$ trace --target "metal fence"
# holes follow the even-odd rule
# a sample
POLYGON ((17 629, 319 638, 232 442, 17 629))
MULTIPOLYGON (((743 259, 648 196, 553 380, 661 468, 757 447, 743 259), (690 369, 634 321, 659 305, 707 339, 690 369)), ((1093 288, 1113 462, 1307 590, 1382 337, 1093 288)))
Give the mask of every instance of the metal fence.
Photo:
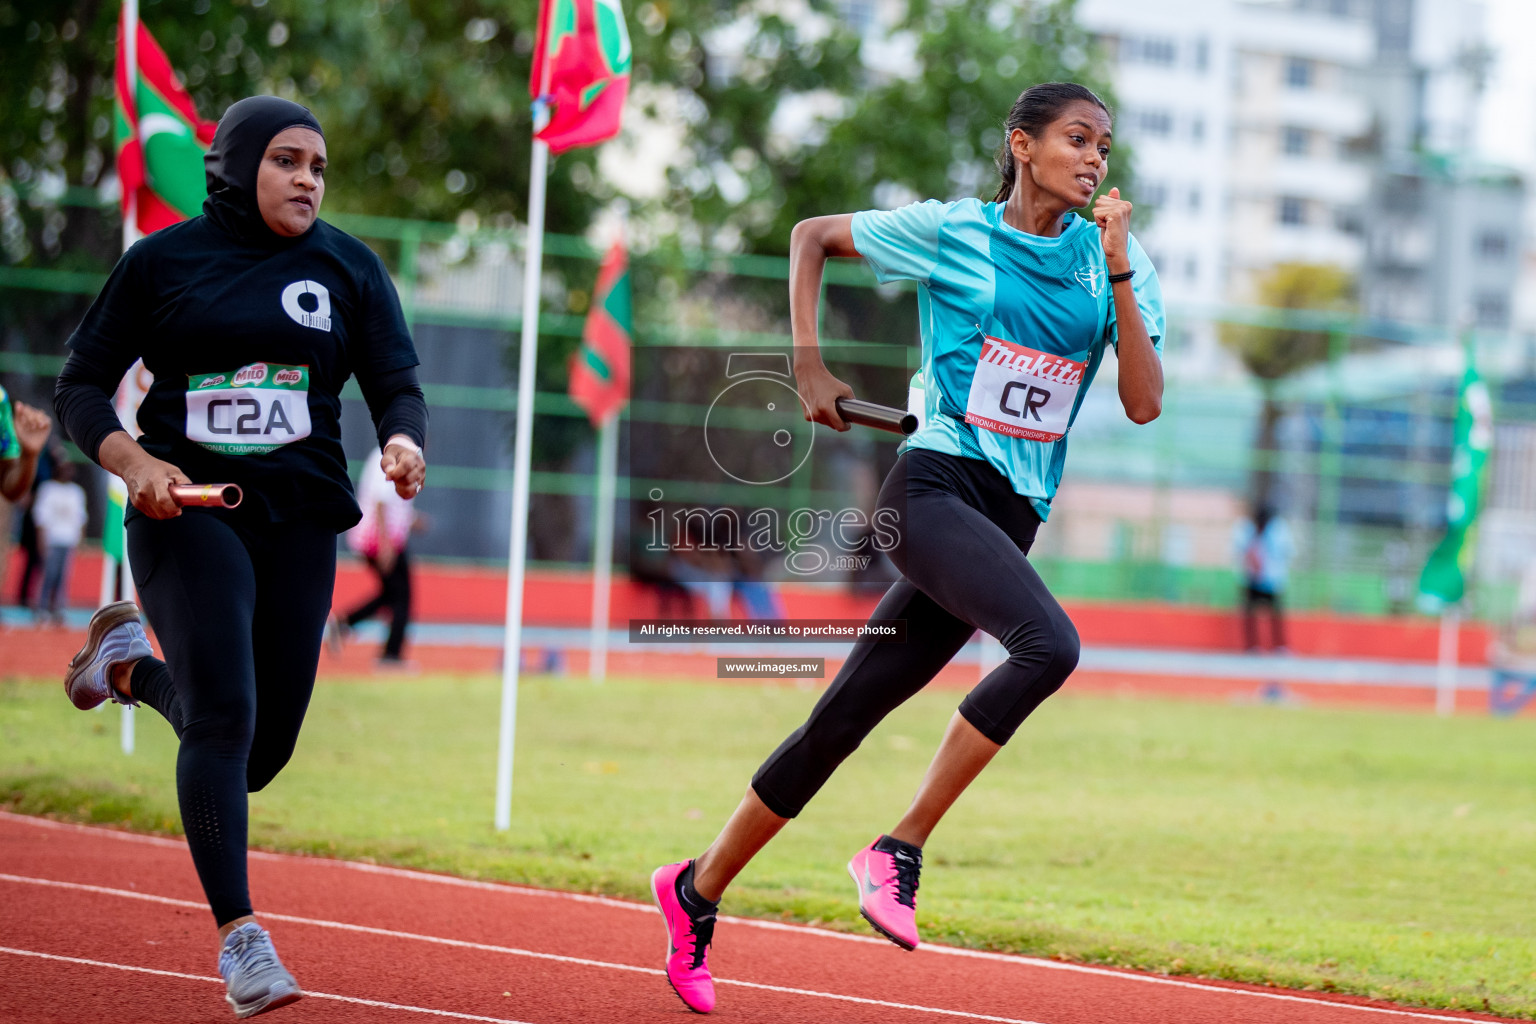
MULTIPOLYGON (((1033 557, 1053 590, 1066 597, 1229 605, 1238 597, 1233 528, 1245 514, 1256 472, 1272 473, 1274 501, 1296 538, 1289 605, 1368 614, 1411 610, 1419 569, 1443 527, 1460 349, 1445 332, 1326 314, 1247 309, 1172 310, 1165 346, 1166 394, 1163 416, 1145 427, 1129 423, 1118 408, 1113 357, 1107 359, 1073 430, 1066 480, 1033 557), (1268 387, 1279 413, 1272 450, 1254 450, 1266 390, 1219 342, 1224 326, 1242 323, 1324 333, 1327 358, 1268 387)), ((421 500, 432 527, 415 545, 424 557, 500 563, 506 555, 522 240, 519 230, 346 215, 332 219, 379 251, 393 272, 422 357, 421 375, 432 414, 430 487, 421 500)), ((566 359, 579 338, 600 252, 580 238, 546 237, 530 555, 537 564, 578 568, 590 565, 595 433, 565 393, 566 359)), ((701 253, 635 238, 636 347, 779 350, 788 347, 787 260, 769 257, 701 253)), ((1508 614, 1519 578, 1536 553, 1536 381, 1527 347, 1509 335, 1476 335, 1475 348, 1495 403, 1496 445, 1472 601, 1473 614, 1495 619, 1508 614)), ((44 401, 63 359, 68 324, 78 321, 106 275, 98 272, 0 266, 0 375, 22 400, 44 401)), ((893 345, 910 367, 917 357, 916 298, 914 290, 878 285, 861 263, 835 263, 828 267, 822 338, 848 365, 891 366, 893 345)), ((850 503, 868 502, 897 449, 886 439, 863 435, 838 439, 816 484, 850 503)), ((372 442, 361 395, 349 384, 343 422, 349 457, 360 460, 372 442)), ((624 436, 677 414, 676 402, 640 396, 623 413, 624 436)), ((629 454, 621 443, 618 558, 640 507, 623 499, 646 490, 648 480, 628 480, 629 454)), ((900 405, 903 393, 865 396, 900 405)))

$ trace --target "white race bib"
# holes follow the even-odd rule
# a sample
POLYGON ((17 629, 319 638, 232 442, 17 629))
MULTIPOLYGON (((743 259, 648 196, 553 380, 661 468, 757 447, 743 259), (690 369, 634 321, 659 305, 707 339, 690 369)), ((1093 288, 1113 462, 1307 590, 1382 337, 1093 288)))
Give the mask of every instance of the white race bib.
POLYGON ((1047 442, 1059 440, 1066 434, 1087 364, 1041 352, 984 334, 967 405, 966 422, 1010 437, 1047 442))
POLYGON ((225 454, 262 454, 311 435, 311 423, 307 399, 309 375, 307 366, 287 366, 255 362, 232 372, 189 375, 186 399, 186 436, 207 449, 225 454))

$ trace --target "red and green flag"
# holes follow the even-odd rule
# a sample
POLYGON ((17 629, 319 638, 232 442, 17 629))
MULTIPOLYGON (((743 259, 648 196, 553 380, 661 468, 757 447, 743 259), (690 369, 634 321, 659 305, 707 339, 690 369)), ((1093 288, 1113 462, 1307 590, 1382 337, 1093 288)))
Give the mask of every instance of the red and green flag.
POLYGON ((535 134, 557 154, 574 147, 594 145, 616 135, 628 91, 632 57, 631 45, 619 0, 541 0, 539 22, 530 87, 534 100, 548 105, 550 118, 546 126, 535 134))
POLYGON ((136 68, 128 67, 126 16, 120 22, 117 45, 115 80, 116 94, 115 115, 117 166, 122 188, 125 217, 132 198, 139 232, 147 234, 199 213, 207 191, 203 159, 217 124, 200 120, 191 97, 179 83, 166 55, 142 22, 136 26, 136 68))
POLYGON ((601 426, 616 414, 628 399, 631 369, 630 352, 632 321, 631 285, 626 250, 621 242, 616 242, 602 260, 580 347, 573 355, 570 366, 569 395, 588 415, 595 426, 601 426))

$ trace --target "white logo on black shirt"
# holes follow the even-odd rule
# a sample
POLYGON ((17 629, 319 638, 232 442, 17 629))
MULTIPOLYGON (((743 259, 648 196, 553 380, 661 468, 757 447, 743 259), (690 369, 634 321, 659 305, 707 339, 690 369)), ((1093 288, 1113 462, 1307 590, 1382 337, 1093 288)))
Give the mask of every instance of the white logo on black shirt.
POLYGON ((310 280, 300 280, 290 284, 282 291, 281 302, 284 310, 293 320, 301 325, 329 332, 331 328, 330 314, 331 310, 329 291, 323 284, 310 280), (314 303, 313 309, 306 309, 301 300, 308 295, 314 303))

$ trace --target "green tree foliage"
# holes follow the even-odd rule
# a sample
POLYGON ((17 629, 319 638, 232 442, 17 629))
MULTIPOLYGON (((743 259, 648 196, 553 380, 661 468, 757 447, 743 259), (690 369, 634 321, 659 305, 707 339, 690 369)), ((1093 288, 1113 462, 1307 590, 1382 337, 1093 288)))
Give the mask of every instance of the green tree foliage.
MULTIPOLYGON (((141 17, 182 74, 203 118, 214 119, 234 100, 257 93, 281 94, 310 106, 326 127, 331 160, 327 206, 334 210, 438 220, 451 219, 465 208, 521 220, 525 213, 530 116, 527 91, 537 0, 445 0, 428 4, 389 0, 326 4, 292 0, 142 0, 141 17)), ((8 261, 89 259, 98 266, 115 233, 96 225, 97 244, 86 245, 95 211, 76 211, 49 201, 67 186, 96 186, 112 168, 111 80, 119 5, 100 0, 0 0, 0 32, 6 34, 0 96, 7 112, 2 131, 5 172, 45 213, 29 217, 24 206, 25 241, 14 223, 8 261)), ((561 160, 551 173, 547 222, 552 231, 582 231, 598 201, 570 186, 572 172, 592 164, 592 152, 578 152, 561 160)))
MULTIPOLYGON (((1263 400, 1254 448, 1253 500, 1258 507, 1268 505, 1272 498, 1278 426, 1284 412, 1277 395, 1277 381, 1330 358, 1333 335, 1327 330, 1231 323, 1220 325, 1220 343, 1233 352, 1260 384, 1263 400)), ((1355 293, 1355 278, 1337 266, 1302 263, 1280 263, 1259 278, 1256 291, 1259 305, 1275 309, 1346 312, 1352 311, 1355 293)))
MULTIPOLYGON (((1238 357, 1249 372, 1262 381, 1276 381, 1327 358, 1329 354, 1329 332, 1246 324, 1223 324, 1221 332, 1221 342, 1238 357)), ((1355 283, 1352 276, 1336 266, 1305 263, 1281 263, 1262 275, 1257 283, 1256 296, 1259 305, 1276 309, 1349 312, 1353 306, 1355 283)))
MULTIPOLYGON (((809 0, 805 18, 758 0, 646 0, 631 9, 636 114, 677 110, 686 121, 683 149, 670 164, 668 193, 656 206, 674 225, 701 225, 700 241, 725 237, 755 251, 784 251, 793 221, 813 213, 862 208, 888 197, 990 194, 989 166, 1008 107, 1022 87, 1036 81, 1074 77, 1108 94, 1087 34, 1073 23, 1074 0, 1013 3, 990 0, 913 0, 900 30, 911 43, 910 66, 877 71, 865 65, 862 39, 841 20, 834 0, 809 0)), ((449 221, 468 208, 489 224, 524 219, 531 120, 527 92, 538 0, 374 0, 330 4, 298 0, 142 0, 141 16, 185 79, 203 117, 214 120, 235 99, 265 91, 309 104, 327 128, 331 160, 327 204, 335 210, 449 221)), ((30 200, 8 219, 5 260, 100 263, 113 252, 115 231, 91 211, 74 211, 53 201, 67 186, 97 187, 111 171, 112 64, 119 6, 109 0, 0 0, 3 172, 30 200)), ((596 151, 576 149, 553 161, 546 220, 551 231, 581 232, 600 204, 625 193, 625 181, 604 181, 595 171, 596 151)))
MULTIPOLYGON (((1008 110, 1024 87, 1040 81, 1077 80, 1114 102, 1090 36, 1074 22, 1076 0, 1031 3, 988 0, 912 0, 883 61, 877 61, 850 29, 830 16, 836 5, 812 1, 810 7, 824 18, 789 19, 761 11, 769 5, 746 1, 713 5, 716 32, 699 36, 695 17, 665 23, 640 17, 641 33, 668 39, 667 54, 694 63, 672 78, 685 111, 692 111, 686 158, 670 171, 665 207, 682 221, 704 226, 701 235, 761 252, 786 252, 791 227, 802 217, 874 207, 913 198, 991 197, 998 181, 992 167, 1008 110)), ((1127 187, 1129 161, 1117 160, 1114 183, 1127 187)), ((684 3, 668 8, 681 15, 684 3)))

